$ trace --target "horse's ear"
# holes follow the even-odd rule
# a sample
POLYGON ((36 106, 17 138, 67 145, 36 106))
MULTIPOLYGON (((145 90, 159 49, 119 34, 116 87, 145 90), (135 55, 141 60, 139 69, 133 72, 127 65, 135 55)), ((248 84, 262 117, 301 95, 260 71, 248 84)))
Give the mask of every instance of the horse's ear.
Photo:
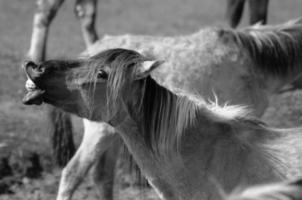
POLYGON ((154 61, 146 61, 142 62, 141 66, 138 67, 136 73, 136 79, 139 79, 147 77, 150 73, 164 62, 165 61, 152 60, 154 61))

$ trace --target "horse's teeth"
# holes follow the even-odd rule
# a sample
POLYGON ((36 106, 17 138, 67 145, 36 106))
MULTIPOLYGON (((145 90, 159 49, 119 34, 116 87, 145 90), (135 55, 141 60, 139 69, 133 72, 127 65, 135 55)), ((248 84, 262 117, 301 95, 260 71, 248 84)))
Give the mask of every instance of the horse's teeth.
POLYGON ((37 86, 36 86, 34 82, 33 84, 33 81, 29 79, 28 79, 25 84, 26 89, 30 91, 31 91, 37 88, 37 86))

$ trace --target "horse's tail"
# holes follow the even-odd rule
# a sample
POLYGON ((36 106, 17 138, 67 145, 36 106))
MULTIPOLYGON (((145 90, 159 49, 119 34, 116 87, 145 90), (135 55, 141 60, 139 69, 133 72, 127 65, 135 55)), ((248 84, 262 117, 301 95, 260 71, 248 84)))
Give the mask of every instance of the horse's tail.
POLYGON ((225 200, 302 200, 302 178, 296 180, 278 183, 255 186, 251 187, 241 190, 237 190, 226 197, 225 200))
POLYGON ((257 24, 240 30, 225 30, 222 32, 227 32, 232 35, 236 44, 241 48, 247 50, 256 66, 259 70, 265 73, 280 77, 288 77, 288 75, 296 74, 302 71, 302 18, 289 21, 283 24, 275 25, 265 25, 265 26, 257 24))

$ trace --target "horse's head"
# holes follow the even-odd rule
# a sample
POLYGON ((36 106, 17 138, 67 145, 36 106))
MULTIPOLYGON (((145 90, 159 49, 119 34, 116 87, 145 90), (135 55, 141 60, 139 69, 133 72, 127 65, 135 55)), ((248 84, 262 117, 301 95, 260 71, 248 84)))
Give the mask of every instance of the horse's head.
MULTIPOLYGON (((139 117, 137 112, 139 111, 144 96, 145 90, 145 85, 147 78, 150 74, 153 69, 154 69, 162 63, 161 61, 156 61, 150 60, 135 51, 123 49, 114 49, 103 52, 106 56, 106 60, 111 60, 104 65, 99 68, 99 73, 108 74, 107 87, 107 93, 108 103, 107 108, 109 116, 111 116, 111 119, 116 118, 120 119, 121 114, 127 113, 133 116, 139 117)), ((116 125, 113 121, 111 125, 116 125)))
POLYGON ((42 62, 38 64, 30 61, 24 64, 24 69, 28 77, 26 85, 28 93, 22 101, 26 104, 40 104, 43 102, 50 104, 77 115, 94 120, 98 120, 109 121, 113 119, 124 119, 126 115, 125 105, 132 107, 138 105, 142 96, 144 80, 155 67, 160 63, 156 61, 150 61, 137 52, 123 49, 111 49, 100 53, 88 59, 78 60, 53 60, 42 62))
POLYGON ((103 74, 94 73, 95 67, 93 66, 94 60, 51 60, 46 62, 36 63, 30 61, 25 62, 23 66, 28 78, 26 85, 28 92, 26 96, 24 97, 23 102, 28 105, 35 104, 39 105, 43 102, 50 104, 77 115, 94 120, 101 120, 106 112, 103 112, 106 105, 106 86, 104 81, 102 81, 105 75, 103 74))

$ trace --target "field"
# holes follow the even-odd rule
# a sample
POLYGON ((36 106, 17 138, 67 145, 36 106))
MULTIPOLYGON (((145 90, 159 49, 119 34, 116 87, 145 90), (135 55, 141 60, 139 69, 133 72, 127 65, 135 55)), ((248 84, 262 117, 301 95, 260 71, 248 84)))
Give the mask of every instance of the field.
MULTIPOLYGON (((32 26, 32 19, 35 8, 35 0, 0 0, 0 157, 25 151, 36 151, 41 157, 43 166, 45 170, 41 179, 36 180, 24 179, 24 185, 14 188, 15 194, 9 195, 0 195, 0 200, 30 200, 46 200, 55 199, 60 173, 60 169, 55 169, 51 163, 49 138, 43 110, 43 106, 39 107, 33 106, 29 107, 23 106, 21 102, 24 92, 25 75, 20 68, 20 65, 29 46, 32 26)), ((129 0, 100 0, 98 7, 97 28, 100 35, 109 34, 121 34, 125 33, 159 35, 175 35, 191 33, 205 26, 214 25, 225 25, 224 17, 225 7, 225 1, 221 0, 129 0)), ((69 0, 61 8, 51 27, 47 58, 60 57, 68 58, 77 56, 84 48, 84 43, 81 37, 80 26, 73 13, 73 1, 69 0)), ((272 97, 272 103, 263 118, 268 124, 278 127, 288 127, 299 126, 302 121, 302 94, 299 90, 272 97)), ((285 1, 281 0, 273 0, 270 5, 268 23, 280 23, 290 19, 300 17, 302 13, 302 2, 298 0, 285 1)), ((74 199, 83 199, 92 200, 97 199, 89 179, 75 195, 74 199)), ((125 188, 121 189, 116 188, 118 199, 130 199, 134 196, 144 199, 144 194, 138 195, 137 189, 125 188)), ((77 124, 74 128, 77 145, 81 138, 82 127, 77 124)), ((247 25, 247 13, 246 11, 241 26, 247 25)), ((147 192, 148 198, 154 197, 154 193, 147 192)), ((73 121, 80 122, 75 116, 73 121)))

